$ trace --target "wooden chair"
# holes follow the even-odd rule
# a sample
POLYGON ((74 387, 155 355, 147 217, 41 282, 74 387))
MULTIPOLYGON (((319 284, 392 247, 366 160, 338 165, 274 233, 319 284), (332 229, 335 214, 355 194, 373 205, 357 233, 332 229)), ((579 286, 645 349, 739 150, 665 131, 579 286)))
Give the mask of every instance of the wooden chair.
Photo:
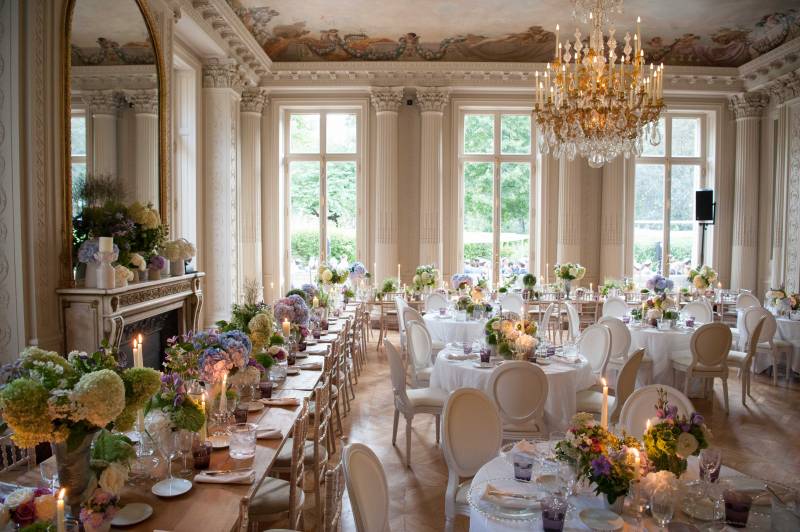
POLYGON ((35 465, 35 453, 33 448, 21 448, 16 445, 11 438, 11 433, 0 436, 0 473, 3 473, 24 468, 31 470, 35 465))
POLYGON ((720 378, 723 385, 724 404, 725 412, 729 412, 727 379, 728 375, 727 356, 731 347, 732 337, 730 329, 725 323, 715 322, 701 326, 693 334, 690 341, 690 353, 685 352, 676 352, 671 355, 673 371, 685 373, 684 388, 684 394, 688 394, 688 389, 691 378, 703 378, 707 384, 712 383, 714 378, 720 378))
MULTIPOLYGON (((753 361, 758 349, 763 327, 767 319, 766 316, 757 315, 758 320, 752 332, 747 339, 746 346, 746 351, 730 350, 727 357, 727 361, 728 365, 739 369, 740 376, 742 387, 742 404, 746 407, 746 398, 750 393, 750 384, 753 361)), ((745 319, 745 329, 749 328, 745 319)), ((747 312, 751 311, 749 308, 747 312)))

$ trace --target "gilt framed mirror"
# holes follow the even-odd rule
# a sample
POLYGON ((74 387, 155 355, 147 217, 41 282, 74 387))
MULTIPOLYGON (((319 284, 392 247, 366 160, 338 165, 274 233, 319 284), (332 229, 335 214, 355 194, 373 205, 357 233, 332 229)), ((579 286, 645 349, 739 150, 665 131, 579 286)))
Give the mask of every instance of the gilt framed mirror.
POLYGON ((64 228, 65 263, 63 285, 70 287, 84 285, 85 265, 80 256, 85 241, 111 235, 118 246, 121 264, 127 255, 147 249, 134 249, 147 244, 135 241, 130 230, 134 211, 153 225, 157 222, 166 232, 167 190, 167 150, 165 65, 154 18, 145 0, 67 0, 65 5, 62 47, 63 54, 64 228))

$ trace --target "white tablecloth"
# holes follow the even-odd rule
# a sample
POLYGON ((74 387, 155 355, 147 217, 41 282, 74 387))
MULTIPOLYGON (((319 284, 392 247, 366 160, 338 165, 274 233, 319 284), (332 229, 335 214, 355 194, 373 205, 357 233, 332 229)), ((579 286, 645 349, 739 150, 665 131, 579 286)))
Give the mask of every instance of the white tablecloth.
MULTIPOLYGON (((470 532, 515 532, 521 530, 542 530, 541 514, 537 514, 534 521, 515 522, 494 520, 479 513, 475 508, 470 507, 470 532)), ((569 500, 576 508, 567 514, 567 520, 563 530, 590 530, 580 519, 579 514, 581 510, 589 508, 604 508, 603 500, 590 490, 578 492, 569 500)), ((513 478, 513 467, 504 457, 498 456, 483 466, 478 472, 472 481, 472 485, 477 486, 486 481, 499 478, 513 478)), ((758 526, 737 530, 746 530, 755 528, 761 530, 769 530, 769 517, 764 515, 755 516, 751 513, 751 520, 759 519, 757 523, 747 522, 758 526)), ((698 475, 697 457, 690 457, 687 472, 683 475, 688 479, 696 479, 698 475)), ((625 530, 636 530, 636 516, 626 513, 622 516, 626 523, 625 530)), ((720 474, 720 478, 727 478, 743 476, 738 472, 723 465, 720 474)), ((659 530, 652 518, 647 517, 643 520, 647 530, 659 530)), ((678 509, 676 504, 675 521, 690 521, 678 509)), ((534 475, 538 475, 541 470, 539 464, 534 464, 534 475)))
POLYGON ((458 321, 451 317, 442 318, 433 314, 427 314, 423 318, 433 341, 445 343, 456 342, 473 342, 484 337, 484 326, 487 320, 458 321))
MULTIPOLYGON (((786 341, 792 344, 794 348, 791 364, 793 371, 800 372, 800 321, 796 321, 785 317, 776 317, 777 327, 776 333, 774 338, 786 341)), ((760 352, 755 356, 754 367, 755 373, 761 373, 772 366, 772 357, 764 352, 760 352)), ((740 309, 737 313, 737 329, 743 332, 743 320, 744 312, 740 309)), ((742 349, 741 342, 738 348, 742 349)), ((766 342, 766 339, 761 340, 766 342)))
MULTIPOLYGON (((670 354, 677 351, 689 350, 690 340, 694 330, 681 328, 663 331, 652 327, 644 327, 633 326, 629 327, 631 335, 631 352, 645 347, 647 356, 653 359, 653 383, 673 385, 673 375, 670 354)), ((640 384, 652 384, 649 382, 643 382, 640 384)))
MULTIPOLYGON (((576 412, 576 392, 595 385, 595 379, 587 362, 584 360, 579 363, 557 362, 542 367, 548 379, 549 389, 548 396, 545 406, 545 421, 549 431, 563 430, 567 427, 572 417, 576 412)), ((431 375, 430 386, 440 388, 449 393, 455 389, 467 387, 480 389, 488 393, 488 383, 493 369, 483 369, 475 367, 477 360, 457 361, 447 360, 447 353, 461 353, 462 351, 446 347, 437 357, 431 375)))

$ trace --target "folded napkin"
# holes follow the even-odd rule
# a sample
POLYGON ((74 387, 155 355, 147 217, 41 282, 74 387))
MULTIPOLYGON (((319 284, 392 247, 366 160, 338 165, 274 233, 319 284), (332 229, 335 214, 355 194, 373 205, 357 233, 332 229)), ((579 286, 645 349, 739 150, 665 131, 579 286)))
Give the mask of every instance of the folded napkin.
POLYGON ((479 358, 479 356, 475 354, 466 354, 450 353, 446 355, 447 360, 452 360, 461 361, 475 359, 479 358))
POLYGON ((527 494, 508 491, 497 488, 490 483, 487 483, 484 493, 482 495, 482 499, 501 507, 513 509, 525 509, 539 507, 541 503, 540 495, 535 493, 527 494))
POLYGON ((333 342, 337 339, 337 335, 333 334, 327 334, 329 335, 322 336, 319 340, 320 343, 331 343, 333 342))
POLYGON ((255 479, 255 471, 250 470, 213 475, 203 472, 199 473, 194 478, 194 482, 201 483, 232 484, 245 484, 249 485, 254 483, 255 479))
POLYGON ((534 443, 523 439, 518 442, 513 446, 512 450, 515 452, 526 454, 533 456, 538 455, 538 449, 534 443))
POLYGON ((280 430, 273 428, 263 428, 261 429, 257 429, 256 436, 257 434, 257 439, 280 439, 284 436, 280 430))
POLYGON ((323 365, 319 362, 309 362, 307 363, 301 364, 299 365, 300 369, 305 370, 321 370, 323 365))
POLYGON ((300 402, 298 398, 294 397, 284 397, 280 398, 276 398, 264 399, 259 400, 264 404, 268 406, 299 406, 300 402))

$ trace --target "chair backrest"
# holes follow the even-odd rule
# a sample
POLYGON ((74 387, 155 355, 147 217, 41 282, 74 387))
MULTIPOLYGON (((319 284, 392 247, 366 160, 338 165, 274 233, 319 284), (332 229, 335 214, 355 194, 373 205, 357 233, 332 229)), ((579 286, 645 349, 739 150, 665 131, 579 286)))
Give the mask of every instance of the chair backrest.
POLYGON ((580 318, 578 313, 574 306, 570 302, 565 302, 565 305, 567 313, 570 339, 576 340, 580 335, 580 318))
POLYGON ((342 461, 346 485, 356 525, 357 532, 383 532, 388 529, 389 517, 389 495, 388 486, 383 466, 375 454, 368 446, 358 443, 353 443, 344 447, 342 461))
POLYGON ((701 366, 708 368, 719 368, 723 369, 727 368, 727 356, 731 346, 732 338, 731 329, 726 324, 719 322, 713 322, 704 325, 697 329, 692 335, 690 342, 690 349, 692 353, 692 362, 689 368, 690 370, 696 367, 701 366))
POLYGON ((686 315, 694 316, 698 322, 705 324, 713 322, 713 312, 708 302, 703 299, 699 299, 686 304, 683 310, 686 315))
POLYGON ((325 491, 324 524, 324 532, 338 532, 341 519, 342 507, 342 501, 345 488, 344 472, 343 463, 340 461, 336 466, 329 469, 325 474, 325 491))
POLYGON ((777 328, 777 321, 772 313, 762 307, 752 307, 745 310, 743 322, 745 331, 741 334, 740 345, 746 348, 751 343, 750 338, 750 331, 755 331, 756 324, 764 317, 764 323, 759 336, 759 342, 767 342, 772 346, 773 341, 777 328))
POLYGON ((768 320, 767 316, 759 316, 758 321, 753 329, 753 333, 749 334, 747 349, 747 356, 744 365, 743 370, 749 371, 751 361, 752 361, 758 350, 758 344, 762 337, 763 329, 768 320))
POLYGON ((608 327, 611 334, 611 344, 610 359, 627 359, 630 350, 631 340, 630 329, 619 319, 615 317, 604 316, 598 322, 608 327))
POLYGON ((0 472, 8 472, 16 469, 21 470, 23 465, 30 469, 35 465, 35 453, 33 448, 20 448, 13 442, 11 434, 0 436, 0 472))
POLYGON ((394 299, 396 308, 398 324, 398 330, 400 335, 401 343, 401 347, 405 348, 406 337, 405 339, 406 333, 404 317, 404 310, 409 307, 405 299, 401 296, 395 296, 394 299))
POLYGON ((609 358, 611 349, 611 334, 609 329, 606 325, 598 323, 590 326, 584 331, 578 340, 578 352, 587 359, 592 369, 593 373, 600 376, 604 375, 609 358))
POLYGON ((509 361, 494 369, 488 384, 488 392, 497 407, 500 416, 504 425, 513 424, 522 424, 540 416, 547 398, 549 387, 547 378, 543 370, 538 366, 526 361, 509 361))
POLYGON ((508 292, 499 298, 499 303, 503 309, 518 314, 516 315, 521 316, 523 311, 524 302, 522 298, 519 294, 512 292, 508 292))
POLYGON ((406 391, 406 375, 402 360, 394 345, 390 341, 385 341, 386 351, 390 367, 390 375, 395 401, 404 406, 408 405, 409 403, 406 391))
POLYGON ((300 413, 293 426, 292 435, 293 433, 290 469, 290 499, 289 520, 291 528, 297 528, 300 523, 300 519, 302 515, 302 502, 305 471, 304 467, 305 463, 305 444, 307 433, 309 417, 309 412, 308 399, 305 398, 300 413))
POLYGON ((756 306, 761 306, 760 300, 750 293, 746 292, 743 292, 738 295, 736 302, 736 309, 739 310, 756 306))
POLYGON ((545 310, 542 316, 541 321, 539 325, 539 330, 545 332, 543 333, 548 334, 550 326, 550 322, 552 315, 556 308, 556 303, 550 303, 545 310))
POLYGON ((620 318, 628 313, 629 308, 624 298, 619 296, 609 296, 603 304, 602 311, 603 317, 609 317, 620 318))
POLYGON ((496 406, 483 391, 472 388, 459 388, 450 394, 444 406, 442 424, 442 445, 445 459, 450 473, 462 478, 474 476, 481 467, 497 455, 502 442, 502 429, 501 420, 496 406))
POLYGON ((412 321, 418 321, 422 322, 423 318, 419 311, 412 307, 407 305, 403 311, 403 315, 404 323, 408 323, 412 321))
POLYGON ((645 430, 647 420, 654 419, 656 415, 655 406, 658 400, 658 390, 662 389, 666 392, 669 404, 678 408, 678 413, 682 415, 690 415, 695 411, 691 401, 682 393, 678 390, 669 386, 660 384, 654 384, 639 388, 633 391, 624 403, 619 418, 619 424, 627 433, 636 438, 641 438, 645 430))
POLYGON ((610 417, 610 422, 615 423, 618 421, 623 405, 635 389, 637 375, 644 355, 645 349, 639 349, 628 358, 620 371, 615 388, 615 407, 610 417))
POLYGON ((425 302, 425 308, 426 312, 438 312, 438 308, 446 308, 450 305, 447 299, 444 295, 434 292, 429 295, 425 302))
POLYGON ((419 370, 432 366, 432 341, 429 333, 424 323, 420 321, 412 321, 407 323, 407 337, 409 357, 409 361, 413 364, 415 369, 419 370))

